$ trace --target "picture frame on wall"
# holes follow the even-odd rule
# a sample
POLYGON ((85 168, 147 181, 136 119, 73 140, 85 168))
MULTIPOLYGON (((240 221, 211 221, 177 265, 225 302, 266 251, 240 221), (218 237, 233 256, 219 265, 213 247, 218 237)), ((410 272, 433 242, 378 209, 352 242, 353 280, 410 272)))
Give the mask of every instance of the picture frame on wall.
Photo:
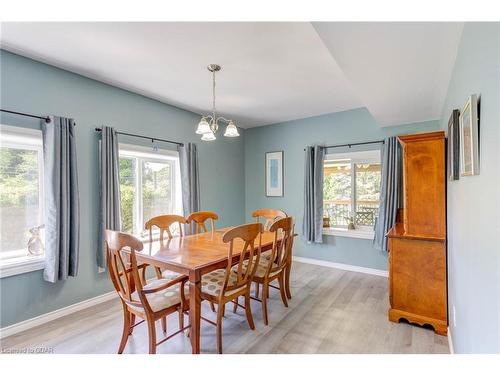
POLYGON ((283 197, 284 195, 283 177, 284 175, 283 167, 284 151, 274 151, 272 152, 266 152, 265 157, 265 188, 267 197, 283 197))
POLYGON ((457 109, 453 110, 448 122, 448 172, 449 180, 459 180, 460 169, 460 134, 459 123, 460 111, 457 109))
POLYGON ((479 134, 477 109, 477 99, 476 95, 471 95, 467 100, 459 116, 460 132, 460 176, 470 176, 479 174, 479 134))

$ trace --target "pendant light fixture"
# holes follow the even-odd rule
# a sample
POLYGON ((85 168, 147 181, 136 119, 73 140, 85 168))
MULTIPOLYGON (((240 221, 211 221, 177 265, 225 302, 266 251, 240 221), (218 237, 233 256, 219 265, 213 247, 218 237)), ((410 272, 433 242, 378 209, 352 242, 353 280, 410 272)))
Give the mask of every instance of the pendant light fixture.
POLYGON ((221 116, 217 116, 216 111, 216 97, 215 93, 216 85, 215 73, 221 70, 221 66, 215 64, 211 64, 206 67, 212 74, 212 80, 213 98, 212 113, 209 115, 204 115, 201 119, 196 130, 196 134, 202 135, 201 140, 206 141, 212 141, 216 139, 216 133, 219 127, 219 122, 223 122, 227 123, 225 131, 223 135, 226 137, 238 137, 239 135, 238 129, 232 120, 229 120, 221 116))

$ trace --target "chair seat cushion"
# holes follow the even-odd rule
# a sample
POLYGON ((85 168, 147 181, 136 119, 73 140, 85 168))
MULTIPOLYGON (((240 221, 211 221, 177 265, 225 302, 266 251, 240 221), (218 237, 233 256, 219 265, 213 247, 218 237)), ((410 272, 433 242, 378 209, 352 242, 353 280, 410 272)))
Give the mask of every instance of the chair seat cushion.
MULTIPOLYGON (((270 252, 269 254, 261 254, 261 256, 259 260, 259 267, 264 268, 262 269, 267 269, 268 266, 270 261, 271 256, 270 252)), ((242 265, 243 267, 243 272, 245 272, 248 265, 248 259, 244 260, 242 265)), ((237 265, 236 265, 231 269, 235 272, 237 272, 237 265)), ((256 259, 256 257, 255 256, 254 259, 254 263, 256 259)))
POLYGON ((268 261, 270 261, 272 255, 272 251, 267 251, 262 253, 261 254, 261 258, 263 258, 267 260, 268 261))
MULTIPOLYGON (((269 265, 271 257, 271 254, 262 254, 259 260, 259 266, 261 266, 265 268, 269 265)), ((248 265, 248 259, 243 261, 243 266, 245 269, 248 265)), ((254 262, 256 261, 256 257, 254 257, 254 262)), ((232 268, 236 268, 238 266, 236 266, 232 268)))
MULTIPOLYGON (((180 289, 181 283, 176 283, 176 284, 154 293, 146 294, 146 298, 151 308, 155 312, 159 311, 181 303, 180 289)), ((152 281, 144 286, 143 289, 153 289, 167 284, 171 280, 163 279, 158 279, 152 281)), ((129 305, 130 309, 143 313, 144 311, 144 307, 129 305)), ((140 301, 137 290, 130 295, 134 301, 140 301)), ((186 285, 184 291, 186 299, 188 297, 189 289, 186 285)))
POLYGON ((172 280, 178 277, 182 276, 182 275, 174 271, 168 270, 163 270, 161 274, 163 279, 172 280))
MULTIPOLYGON (((225 269, 218 269, 202 276, 201 285, 201 289, 202 293, 208 294, 214 296, 219 296, 225 279, 225 269)), ((228 281, 228 286, 235 285, 237 281, 237 277, 234 273, 230 273, 228 281)), ((226 291, 225 296, 230 295, 241 291, 246 289, 246 285, 237 289, 229 291, 226 291)))
MULTIPOLYGON (((263 278, 268 270, 268 266, 264 267, 259 264, 259 265, 256 270, 254 276, 261 278, 263 278)), ((269 277, 270 277, 274 276, 280 272, 281 271, 273 271, 275 272, 270 272, 269 277)))
MULTIPOLYGON (((259 263, 255 272, 254 276, 261 278, 265 276, 268 269, 272 253, 270 251, 269 254, 265 254, 267 253, 262 254, 259 260, 259 263)), ((243 261, 243 272, 245 272, 246 268, 248 265, 248 260, 243 261)), ((270 272, 269 277, 276 275, 280 271, 270 272)), ((237 273, 237 266, 233 266, 232 270, 237 273)))

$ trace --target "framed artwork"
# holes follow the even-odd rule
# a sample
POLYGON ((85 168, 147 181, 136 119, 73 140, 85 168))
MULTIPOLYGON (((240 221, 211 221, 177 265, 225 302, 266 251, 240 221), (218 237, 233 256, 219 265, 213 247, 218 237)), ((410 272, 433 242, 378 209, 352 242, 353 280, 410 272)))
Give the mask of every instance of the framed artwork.
POLYGON ((479 135, 477 111, 477 99, 476 95, 471 95, 468 99, 463 108, 459 117, 460 131, 460 175, 464 176, 479 175, 479 135))
POLYGON ((460 162, 459 164, 460 148, 460 137, 459 122, 460 110, 454 109, 449 119, 448 124, 448 172, 449 180, 459 180, 459 170, 460 162))
POLYGON ((265 159, 265 170, 266 176, 265 180, 266 196, 269 197, 284 197, 283 180, 283 151, 276 151, 274 152, 266 152, 265 159))

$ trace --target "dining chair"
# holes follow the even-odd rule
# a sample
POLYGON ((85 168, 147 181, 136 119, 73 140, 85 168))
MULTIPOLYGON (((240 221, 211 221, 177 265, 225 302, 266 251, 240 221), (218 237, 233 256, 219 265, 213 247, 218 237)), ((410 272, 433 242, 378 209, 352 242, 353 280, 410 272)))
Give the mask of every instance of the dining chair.
POLYGON ((276 209, 262 208, 263 209, 258 209, 252 212, 252 217, 256 219, 256 222, 260 222, 260 218, 264 218, 264 231, 268 231, 272 224, 277 220, 288 216, 284 211, 276 209))
MULTIPOLYGON (((273 223, 277 220, 288 216, 284 211, 276 209, 266 208, 262 208, 256 210, 252 212, 252 217, 256 219, 256 222, 260 222, 261 218, 264 220, 264 230, 268 231, 273 223)), ((271 256, 271 251, 267 251, 262 254, 262 258, 264 258, 269 261, 271 256)), ((259 294, 259 285, 257 282, 255 285, 255 297, 258 298, 259 294)))
MULTIPOLYGON (((275 221, 270 228, 269 231, 274 233, 274 237, 271 255, 269 259, 261 257, 257 265, 251 280, 262 285, 262 300, 252 296, 252 299, 262 302, 262 311, 264 324, 268 326, 267 300, 269 296, 269 287, 278 288, 284 305, 288 308, 287 297, 285 287, 285 273, 291 257, 294 235, 294 227, 292 217, 287 217, 275 221), (269 284, 277 279, 279 287, 269 284)), ((238 304, 235 303, 233 312, 237 311, 238 304)), ((246 260, 243 264, 246 266, 246 260)))
MULTIPOLYGON (((164 232, 166 232, 169 240, 173 238, 172 230, 171 229, 173 225, 178 224, 179 236, 183 238, 183 231, 182 229, 183 225, 187 223, 185 218, 183 216, 170 214, 153 217, 145 223, 145 229, 149 231, 149 238, 150 242, 153 241, 153 228, 155 227, 159 228, 160 234, 160 241, 163 242, 164 238, 164 232)), ((162 279, 173 280, 182 277, 189 278, 174 271, 168 270, 162 270, 158 267, 155 267, 156 275, 158 279, 162 279)), ((162 328, 166 331, 166 321, 162 320, 162 328)))
MULTIPOLYGON (((105 238, 107 249, 107 260, 112 282, 122 302, 124 316, 123 331, 118 351, 119 355, 123 352, 129 337, 133 332, 134 327, 145 321, 148 327, 149 345, 149 353, 154 355, 157 346, 190 327, 184 327, 184 312, 190 307, 185 295, 189 292, 186 286, 186 279, 182 277, 171 280, 161 279, 146 283, 144 279, 140 277, 139 270, 145 268, 147 264, 138 265, 135 251, 143 250, 143 242, 131 235, 116 231, 105 230, 105 238), (156 320, 166 320, 167 316, 176 312, 179 316, 179 330, 160 341, 156 342, 156 320), (122 250, 125 246, 129 248, 128 261, 124 257, 122 250), (135 324, 136 317, 143 320, 135 324)), ((166 335, 166 324, 163 331, 166 335)))
POLYGON ((159 228, 160 234, 160 241, 163 241, 164 237, 164 232, 167 232, 168 238, 170 239, 174 238, 171 230, 172 224, 178 224, 179 234, 182 238, 183 234, 182 225, 187 223, 185 218, 183 216, 171 214, 166 215, 162 215, 154 217, 148 220, 145 224, 145 229, 149 231, 150 242, 153 240, 153 227, 159 228))
POLYGON ((186 220, 190 227, 190 233, 195 235, 194 228, 196 224, 196 233, 208 232, 205 222, 210 219, 211 229, 212 234, 215 230, 215 223, 218 219, 218 215, 214 212, 208 211, 200 211, 198 212, 194 212, 189 215, 186 220))
POLYGON ((229 302, 238 303, 237 301, 239 296, 244 296, 245 300, 245 305, 240 307, 245 309, 247 321, 250 328, 254 331, 255 327, 251 311, 250 300, 250 284, 256 264, 254 260, 259 261, 261 248, 261 242, 262 224, 258 223, 252 223, 239 226, 229 230, 224 234, 222 239, 224 243, 229 243, 228 256, 228 264, 226 268, 213 271, 202 276, 201 285, 201 296, 202 300, 208 300, 218 305, 217 314, 217 322, 215 323, 205 319, 217 327, 217 347, 218 353, 222 354, 222 318, 224 314, 225 304, 229 302), (243 248, 236 265, 232 266, 233 253, 235 240, 238 242, 243 241, 243 248), (247 257, 246 266, 243 265, 247 257), (258 240, 256 245, 257 236, 258 240))
MULTIPOLYGON (((210 219, 210 226, 212 234, 215 230, 215 221, 218 220, 218 216, 215 212, 207 211, 197 211, 199 212, 194 212, 189 215, 186 219, 186 221, 189 225, 190 229, 190 234, 195 234, 194 228, 196 225, 196 234, 202 233, 204 232, 208 232, 205 222, 210 219)), ((213 302, 209 301, 210 307, 213 312, 216 312, 215 307, 213 302)))

